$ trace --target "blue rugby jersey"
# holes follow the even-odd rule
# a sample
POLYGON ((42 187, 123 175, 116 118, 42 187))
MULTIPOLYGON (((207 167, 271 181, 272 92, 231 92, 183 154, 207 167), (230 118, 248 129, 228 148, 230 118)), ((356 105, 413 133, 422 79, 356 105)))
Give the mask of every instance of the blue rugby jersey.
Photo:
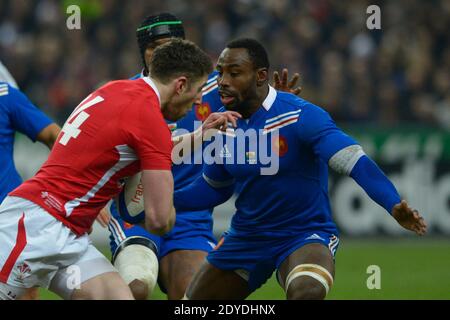
POLYGON ((232 219, 230 233, 237 232, 241 235, 270 236, 290 236, 310 230, 321 230, 337 233, 335 223, 333 222, 328 194, 328 161, 335 153, 348 146, 358 143, 339 129, 329 115, 321 108, 292 94, 277 91, 269 86, 269 93, 262 106, 248 119, 239 119, 236 130, 216 136, 209 146, 213 156, 207 161, 216 163, 205 165, 203 175, 210 185, 223 186, 234 181, 238 187, 238 197, 235 204, 237 210, 232 219), (272 165, 261 163, 266 160, 261 155, 278 156, 279 166, 275 174, 262 174, 261 169, 272 165), (257 143, 250 143, 251 139, 246 139, 244 144, 238 147, 238 136, 244 132, 249 133, 248 129, 257 131, 257 143))
POLYGON ((30 102, 30 101, 23 93, 6 83, 0 81, 0 204, 8 193, 21 184, 22 180, 15 167, 13 159, 13 151, 15 132, 18 131, 28 136, 31 140, 36 141, 36 138, 42 130, 53 122, 42 112, 30 102))

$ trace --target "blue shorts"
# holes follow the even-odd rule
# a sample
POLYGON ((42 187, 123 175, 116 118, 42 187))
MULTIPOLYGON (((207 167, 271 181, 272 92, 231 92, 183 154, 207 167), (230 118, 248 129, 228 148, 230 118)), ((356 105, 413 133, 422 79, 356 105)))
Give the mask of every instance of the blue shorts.
POLYGON ((212 232, 213 228, 213 224, 211 211, 181 212, 177 212, 176 221, 174 227, 170 232, 163 236, 153 235, 140 226, 130 224, 122 220, 117 211, 115 204, 113 204, 110 209, 112 216, 108 227, 110 232, 110 245, 113 257, 120 243, 126 239, 132 237, 142 237, 153 241, 157 249, 158 259, 161 259, 172 251, 179 250, 196 250, 210 252, 216 244, 216 240, 212 232))
POLYGON ((306 244, 313 243, 320 243, 328 247, 334 258, 339 242, 339 238, 335 235, 338 232, 310 231, 302 233, 295 236, 285 237, 280 238, 278 237, 244 236, 235 231, 224 233, 217 246, 207 257, 208 262, 219 269, 226 270, 243 270, 248 277, 248 282, 249 288, 252 292, 264 284, 271 276, 274 271, 279 268, 283 261, 293 252, 306 244))

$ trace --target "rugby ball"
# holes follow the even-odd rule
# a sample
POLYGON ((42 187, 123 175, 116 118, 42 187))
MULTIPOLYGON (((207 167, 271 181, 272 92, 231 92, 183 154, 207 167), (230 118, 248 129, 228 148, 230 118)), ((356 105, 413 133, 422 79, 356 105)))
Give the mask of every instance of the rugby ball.
POLYGON ((116 206, 119 214, 122 219, 128 223, 135 224, 143 221, 145 217, 144 205, 144 201, 143 186, 141 182, 141 174, 140 172, 135 175, 125 179, 123 189, 116 198, 116 206))

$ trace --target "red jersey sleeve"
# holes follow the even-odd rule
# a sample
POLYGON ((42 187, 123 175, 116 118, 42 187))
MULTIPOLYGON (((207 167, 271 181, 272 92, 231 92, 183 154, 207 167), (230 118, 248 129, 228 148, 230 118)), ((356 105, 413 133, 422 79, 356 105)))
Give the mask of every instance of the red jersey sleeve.
MULTIPOLYGON (((147 100, 136 104, 124 112, 134 112, 131 116, 131 121, 125 124, 128 137, 129 144, 135 151, 140 161, 141 170, 171 170, 172 161, 171 160, 171 153, 173 145, 170 131, 162 115, 156 95, 152 103, 147 100)), ((130 119, 127 116, 122 118, 130 119)))

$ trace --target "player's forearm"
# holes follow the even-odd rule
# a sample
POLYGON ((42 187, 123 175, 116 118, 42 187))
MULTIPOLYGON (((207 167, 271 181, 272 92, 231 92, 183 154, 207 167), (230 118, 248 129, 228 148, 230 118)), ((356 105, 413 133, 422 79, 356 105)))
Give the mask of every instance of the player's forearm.
POLYGON ((50 150, 53 146, 61 130, 61 129, 57 124, 53 123, 52 123, 41 131, 35 139, 47 145, 50 150))
POLYGON ((170 231, 174 213, 173 200, 173 188, 174 183, 172 174, 170 170, 143 170, 142 173, 141 179, 143 187, 144 197, 145 221, 145 228, 150 232, 158 235, 162 235, 170 231))
POLYGON ((174 205, 177 210, 182 210, 191 211, 209 209, 221 204, 227 201, 232 196, 234 188, 234 184, 216 188, 207 183, 203 176, 197 178, 193 183, 179 190, 174 192, 174 205))
POLYGON ((391 214, 392 212, 392 208, 401 201, 400 195, 392 183, 375 163, 368 157, 365 155, 360 158, 354 166, 350 174, 351 177, 362 187, 372 200, 373 200, 385 209, 391 214))

